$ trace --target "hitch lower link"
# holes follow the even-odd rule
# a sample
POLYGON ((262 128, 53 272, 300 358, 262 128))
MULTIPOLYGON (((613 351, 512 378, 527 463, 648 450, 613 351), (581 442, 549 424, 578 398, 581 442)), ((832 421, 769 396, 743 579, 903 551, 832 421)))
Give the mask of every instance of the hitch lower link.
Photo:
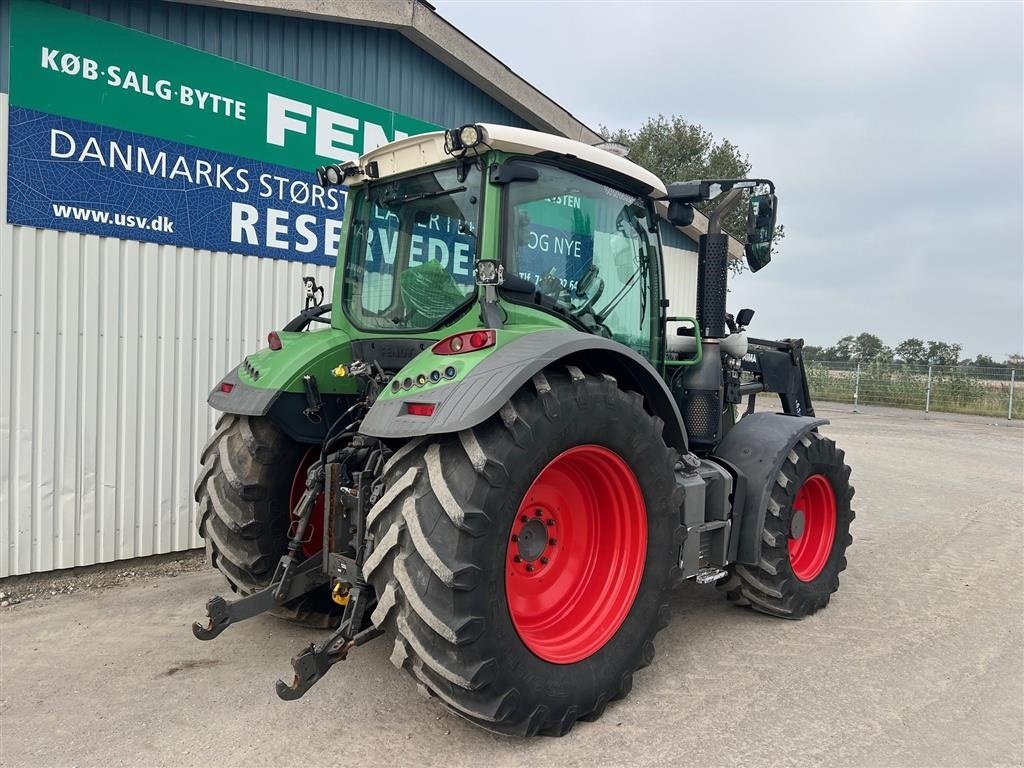
POLYGON ((324 474, 321 467, 314 463, 307 478, 307 488, 296 508, 295 534, 290 537, 287 553, 282 556, 268 587, 234 601, 228 601, 218 595, 209 599, 206 604, 207 624, 192 623, 192 633, 197 639, 205 641, 215 639, 229 626, 285 604, 331 581, 333 574, 350 585, 345 597, 343 617, 337 629, 321 643, 311 644, 291 659, 295 677, 290 685, 278 679, 275 690, 282 700, 295 700, 302 696, 338 662, 344 660, 351 648, 358 646, 382 634, 372 627, 359 632, 363 625, 370 596, 358 564, 349 558, 334 553, 325 558, 322 552, 302 560, 302 545, 316 499, 324 490, 324 474))

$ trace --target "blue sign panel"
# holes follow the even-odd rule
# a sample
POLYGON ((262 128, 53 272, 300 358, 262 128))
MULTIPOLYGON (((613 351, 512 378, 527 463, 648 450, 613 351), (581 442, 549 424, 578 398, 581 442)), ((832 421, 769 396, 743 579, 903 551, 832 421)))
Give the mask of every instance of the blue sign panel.
POLYGON ((328 265, 335 264, 342 224, 345 194, 343 189, 319 187, 313 175, 276 165, 23 108, 11 107, 9 128, 8 217, 9 223, 328 265))

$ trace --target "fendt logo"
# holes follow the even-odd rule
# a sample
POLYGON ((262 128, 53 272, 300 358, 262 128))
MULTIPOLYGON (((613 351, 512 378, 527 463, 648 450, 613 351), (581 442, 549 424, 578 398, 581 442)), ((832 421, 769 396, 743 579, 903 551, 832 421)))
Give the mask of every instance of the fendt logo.
MULTIPOLYGON (((313 117, 313 125, 316 155, 344 162, 357 159, 361 154, 390 142, 383 126, 348 115, 317 106, 314 113, 314 105, 273 93, 267 93, 267 144, 285 147, 288 132, 306 136, 309 128, 308 119, 313 117)), ((407 133, 394 129, 394 140, 407 137, 407 133)))

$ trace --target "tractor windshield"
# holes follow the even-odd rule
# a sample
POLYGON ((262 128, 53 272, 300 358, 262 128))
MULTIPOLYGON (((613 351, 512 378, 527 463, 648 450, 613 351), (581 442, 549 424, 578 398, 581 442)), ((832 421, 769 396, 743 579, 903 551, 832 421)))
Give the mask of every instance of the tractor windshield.
POLYGON ((354 206, 345 262, 343 303, 346 314, 356 326, 368 330, 424 330, 434 327, 472 301, 477 292, 473 272, 476 257, 482 174, 475 168, 470 168, 465 179, 459 180, 455 166, 362 186, 351 192, 350 203, 354 206))

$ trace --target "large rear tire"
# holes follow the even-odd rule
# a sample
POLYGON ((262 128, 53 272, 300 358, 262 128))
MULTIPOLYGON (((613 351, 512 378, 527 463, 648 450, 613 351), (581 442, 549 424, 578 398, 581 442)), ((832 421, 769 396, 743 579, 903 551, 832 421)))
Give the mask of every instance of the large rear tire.
POLYGON ((717 585, 731 602, 782 618, 800 619, 824 608, 839 585, 840 574, 847 566, 846 551, 852 540, 850 527, 855 515, 850 505, 855 491, 850 484, 850 468, 846 465, 844 453, 833 441, 815 432, 809 432, 797 442, 772 484, 764 525, 761 535, 761 556, 757 566, 737 565, 730 568, 729 576, 717 585))
POLYGON ((663 443, 661 421, 645 412, 641 396, 620 390, 612 378, 586 375, 570 366, 567 373, 549 370, 537 375, 487 422, 454 435, 414 439, 395 453, 385 469, 386 491, 367 517, 376 546, 363 567, 379 598, 371 620, 394 638, 392 662, 412 674, 422 687, 467 720, 499 733, 563 735, 579 720, 599 718, 608 702, 628 694, 634 672, 652 662, 654 635, 669 622, 668 588, 679 581, 680 511, 682 500, 674 475, 677 454, 663 443))
MULTIPOLYGON (((201 454, 202 469, 196 482, 194 496, 198 504, 197 523, 200 536, 205 539, 208 559, 226 578, 231 589, 243 596, 267 587, 278 562, 287 547, 293 479, 309 447, 290 440, 269 418, 223 414, 218 421, 217 428, 201 454)), ((313 627, 329 627, 337 624, 340 609, 334 605, 326 588, 320 588, 274 611, 278 617, 313 627)))

